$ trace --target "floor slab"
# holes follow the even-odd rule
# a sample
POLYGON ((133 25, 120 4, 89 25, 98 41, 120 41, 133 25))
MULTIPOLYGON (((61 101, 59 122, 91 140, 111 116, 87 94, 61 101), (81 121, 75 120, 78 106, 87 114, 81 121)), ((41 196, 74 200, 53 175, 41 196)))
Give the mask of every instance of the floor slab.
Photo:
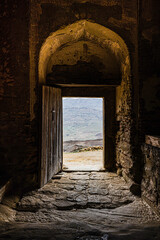
POLYGON ((42 188, 38 190, 27 193, 18 203, 14 220, 7 223, 1 223, 0 239, 40 239, 61 240, 65 239, 86 240, 93 240, 91 239, 103 240, 112 239, 135 240, 158 240, 160 236, 160 219, 145 202, 143 202, 140 198, 136 197, 130 192, 129 187, 126 183, 123 178, 119 177, 114 173, 100 172, 63 172, 54 177, 51 181, 42 188))

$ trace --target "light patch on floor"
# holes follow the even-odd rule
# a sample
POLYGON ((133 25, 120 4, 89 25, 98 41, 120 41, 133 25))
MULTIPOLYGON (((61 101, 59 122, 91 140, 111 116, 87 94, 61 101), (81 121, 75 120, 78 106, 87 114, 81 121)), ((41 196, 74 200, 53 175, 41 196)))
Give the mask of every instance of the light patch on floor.
POLYGON ((63 166, 63 170, 78 171, 97 171, 104 170, 103 161, 102 163, 103 155, 103 151, 101 150, 97 150, 99 151, 89 151, 74 153, 63 153, 63 157, 65 158, 65 163, 63 166))

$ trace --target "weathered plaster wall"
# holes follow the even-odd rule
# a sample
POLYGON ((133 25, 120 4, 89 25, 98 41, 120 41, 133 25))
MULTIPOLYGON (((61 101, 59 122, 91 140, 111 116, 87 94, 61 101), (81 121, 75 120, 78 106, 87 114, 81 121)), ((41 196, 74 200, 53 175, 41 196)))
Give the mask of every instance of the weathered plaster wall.
MULTIPOLYGON (((70 66, 76 65, 78 61, 80 63, 81 62, 86 63, 86 65, 92 64, 97 70, 101 75, 101 76, 104 80, 115 79, 119 79, 121 78, 120 67, 120 62, 118 62, 115 56, 111 52, 107 51, 104 47, 104 44, 103 46, 95 44, 92 42, 88 41, 84 40, 86 41, 79 41, 75 43, 71 43, 64 47, 58 51, 55 52, 50 58, 48 65, 47 73, 52 73, 52 75, 54 75, 56 68, 56 67, 69 65, 70 66), (54 70, 53 68, 54 65, 54 70)), ((83 72, 83 70, 81 67, 81 71, 83 72)), ((98 78, 97 81, 98 83, 98 78)))
POLYGON ((35 139, 35 134, 31 127, 29 107, 30 102, 29 89, 29 1, 23 1, 13 0, 15 1, 6 0, 0 2, 0 22, 1 20, 0 29, 0 53, 1 57, 0 62, 0 125, 0 173, 6 177, 13 176, 15 180, 19 178, 19 180, 25 178, 24 185, 30 177, 30 182, 35 181, 35 176, 34 178, 36 164, 34 160, 36 152, 34 147, 35 139), (25 179, 28 173, 29 178, 25 179))

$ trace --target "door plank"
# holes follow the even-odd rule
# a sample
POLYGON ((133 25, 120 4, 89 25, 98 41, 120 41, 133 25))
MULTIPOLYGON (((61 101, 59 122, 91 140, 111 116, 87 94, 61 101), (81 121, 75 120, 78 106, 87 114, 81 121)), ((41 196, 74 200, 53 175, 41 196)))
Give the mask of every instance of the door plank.
POLYGON ((49 103, 48 95, 49 97, 48 90, 50 89, 46 88, 43 88, 42 91, 42 144, 41 159, 42 157, 43 161, 41 161, 41 178, 40 185, 44 185, 47 181, 47 166, 48 150, 47 152, 48 144, 48 111, 48 101, 49 103))
POLYGON ((47 180, 52 178, 52 168, 51 170, 52 164, 52 90, 53 89, 49 88, 49 95, 48 110, 48 162, 47 169, 48 167, 47 176, 47 180))
POLYGON ((42 139, 41 160, 41 168, 40 187, 41 187, 47 183, 51 178, 61 170, 62 164, 62 153, 61 155, 62 149, 61 150, 62 145, 62 120, 62 116, 61 111, 62 113, 61 104, 62 100, 61 95, 61 89, 45 86, 43 86, 42 89, 42 139))
POLYGON ((58 97, 57 101, 58 105, 57 103, 57 109, 58 107, 57 111, 58 117, 57 115, 58 127, 57 131, 58 137, 58 149, 57 147, 58 151, 58 172, 62 167, 62 157, 61 152, 62 154, 62 119, 61 121, 62 115, 62 102, 61 93, 60 89, 58 89, 57 94, 57 99, 58 97))

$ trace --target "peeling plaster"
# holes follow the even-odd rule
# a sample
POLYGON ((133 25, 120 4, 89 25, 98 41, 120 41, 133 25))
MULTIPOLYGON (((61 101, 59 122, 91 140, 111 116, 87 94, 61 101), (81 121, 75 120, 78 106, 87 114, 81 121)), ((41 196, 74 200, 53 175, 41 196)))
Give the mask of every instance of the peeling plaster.
MULTIPOLYGON (((44 84, 46 79, 47 70, 47 66, 51 56, 52 55, 60 48, 65 45, 69 43, 77 42, 81 39, 85 39, 87 41, 91 41, 98 45, 99 45, 106 49, 110 49, 110 51, 114 54, 117 59, 118 62, 120 62, 125 65, 127 64, 130 66, 126 61, 127 58, 129 61, 129 55, 127 47, 125 43, 121 37, 117 34, 109 29, 102 26, 98 24, 90 22, 86 20, 82 20, 80 21, 72 24, 51 34, 46 40, 42 46, 41 49, 39 57, 39 82, 40 84, 44 84)), ((121 71, 125 70, 124 66, 123 68, 122 66, 121 71)))

